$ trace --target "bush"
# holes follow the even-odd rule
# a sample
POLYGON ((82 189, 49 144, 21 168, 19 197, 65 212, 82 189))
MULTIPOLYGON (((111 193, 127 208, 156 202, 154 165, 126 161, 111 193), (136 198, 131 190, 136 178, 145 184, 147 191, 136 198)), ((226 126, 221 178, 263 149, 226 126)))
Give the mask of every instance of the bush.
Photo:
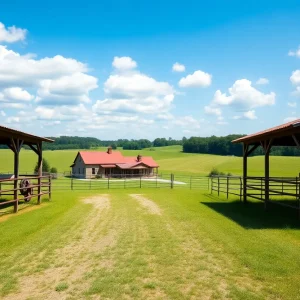
POLYGON ((210 171, 210 172, 208 176, 210 177, 215 176, 229 176, 233 175, 231 173, 227 173, 227 174, 223 172, 218 171, 218 169, 214 168, 210 171))
MULTIPOLYGON (((50 166, 47 160, 44 157, 42 164, 42 170, 43 174, 44 172, 49 173, 50 171, 50 166)), ((38 172, 38 162, 37 162, 35 167, 34 169, 34 173, 37 174, 38 172)))
POLYGON ((51 167, 50 172, 51 173, 55 174, 58 173, 57 168, 53 167, 51 167))

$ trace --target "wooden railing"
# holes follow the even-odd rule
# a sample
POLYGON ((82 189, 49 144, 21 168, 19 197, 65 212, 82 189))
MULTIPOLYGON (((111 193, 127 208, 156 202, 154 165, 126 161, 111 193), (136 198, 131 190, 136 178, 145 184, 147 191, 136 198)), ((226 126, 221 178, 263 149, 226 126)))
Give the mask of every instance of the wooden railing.
POLYGON ((19 200, 26 200, 24 199, 30 200, 33 198, 37 198, 37 203, 40 204, 41 196, 46 195, 51 199, 51 175, 41 176, 34 176, 36 175, 28 176, 29 175, 23 176, 21 174, 18 178, 0 179, 0 200, 4 195, 5 197, 4 201, 0 201, 0 206, 5 205, 10 203, 14 203, 14 212, 18 211, 19 200), (29 185, 24 188, 19 186, 20 181, 25 179, 29 181, 29 185), (25 189, 30 189, 31 193, 27 196, 22 195, 20 191, 25 189))
MULTIPOLYGON (((264 201, 266 206, 268 202, 296 209, 299 211, 299 218, 300 216, 300 177, 270 177, 269 179, 265 179, 265 177, 247 177, 247 184, 246 188, 247 192, 247 199, 252 198, 260 201, 264 201), (266 201, 265 192, 266 182, 268 183, 269 189, 269 201, 266 201)), ((236 195, 241 201, 243 196, 243 177, 235 176, 211 176, 211 193, 216 192, 220 195, 221 194, 226 194, 227 198, 231 195, 236 195)))

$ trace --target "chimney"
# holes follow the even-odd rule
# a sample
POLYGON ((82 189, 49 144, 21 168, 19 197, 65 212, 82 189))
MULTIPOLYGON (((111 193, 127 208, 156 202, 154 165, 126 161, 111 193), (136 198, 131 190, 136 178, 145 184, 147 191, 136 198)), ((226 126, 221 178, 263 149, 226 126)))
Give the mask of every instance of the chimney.
POLYGON ((110 145, 107 150, 108 155, 109 154, 112 154, 112 147, 110 145))
POLYGON ((139 162, 142 161, 142 156, 139 154, 137 157, 137 161, 139 162))

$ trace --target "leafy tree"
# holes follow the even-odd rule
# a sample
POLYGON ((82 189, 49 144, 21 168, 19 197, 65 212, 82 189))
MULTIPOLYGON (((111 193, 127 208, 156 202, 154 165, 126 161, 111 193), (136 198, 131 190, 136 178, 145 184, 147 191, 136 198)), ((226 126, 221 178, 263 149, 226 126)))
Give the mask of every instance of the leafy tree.
POLYGON ((51 167, 50 172, 51 173, 56 174, 58 172, 56 167, 51 167))
MULTIPOLYGON (((50 166, 47 160, 44 157, 42 164, 42 172, 50 172, 50 166)), ((34 169, 34 173, 37 174, 38 172, 38 162, 37 162, 35 167, 34 169)))

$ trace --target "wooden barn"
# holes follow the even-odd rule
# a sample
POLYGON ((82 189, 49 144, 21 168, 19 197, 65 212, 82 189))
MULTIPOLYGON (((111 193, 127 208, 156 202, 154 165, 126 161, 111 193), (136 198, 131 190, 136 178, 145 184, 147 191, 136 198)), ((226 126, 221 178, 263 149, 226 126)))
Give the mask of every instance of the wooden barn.
POLYGON ((93 178, 97 177, 101 178, 108 177, 139 176, 154 176, 157 172, 159 166, 152 157, 144 157, 140 155, 136 157, 124 157, 120 151, 114 151, 109 146, 106 152, 94 151, 82 151, 78 152, 73 164, 71 165, 72 171, 73 176, 79 178, 93 178))

